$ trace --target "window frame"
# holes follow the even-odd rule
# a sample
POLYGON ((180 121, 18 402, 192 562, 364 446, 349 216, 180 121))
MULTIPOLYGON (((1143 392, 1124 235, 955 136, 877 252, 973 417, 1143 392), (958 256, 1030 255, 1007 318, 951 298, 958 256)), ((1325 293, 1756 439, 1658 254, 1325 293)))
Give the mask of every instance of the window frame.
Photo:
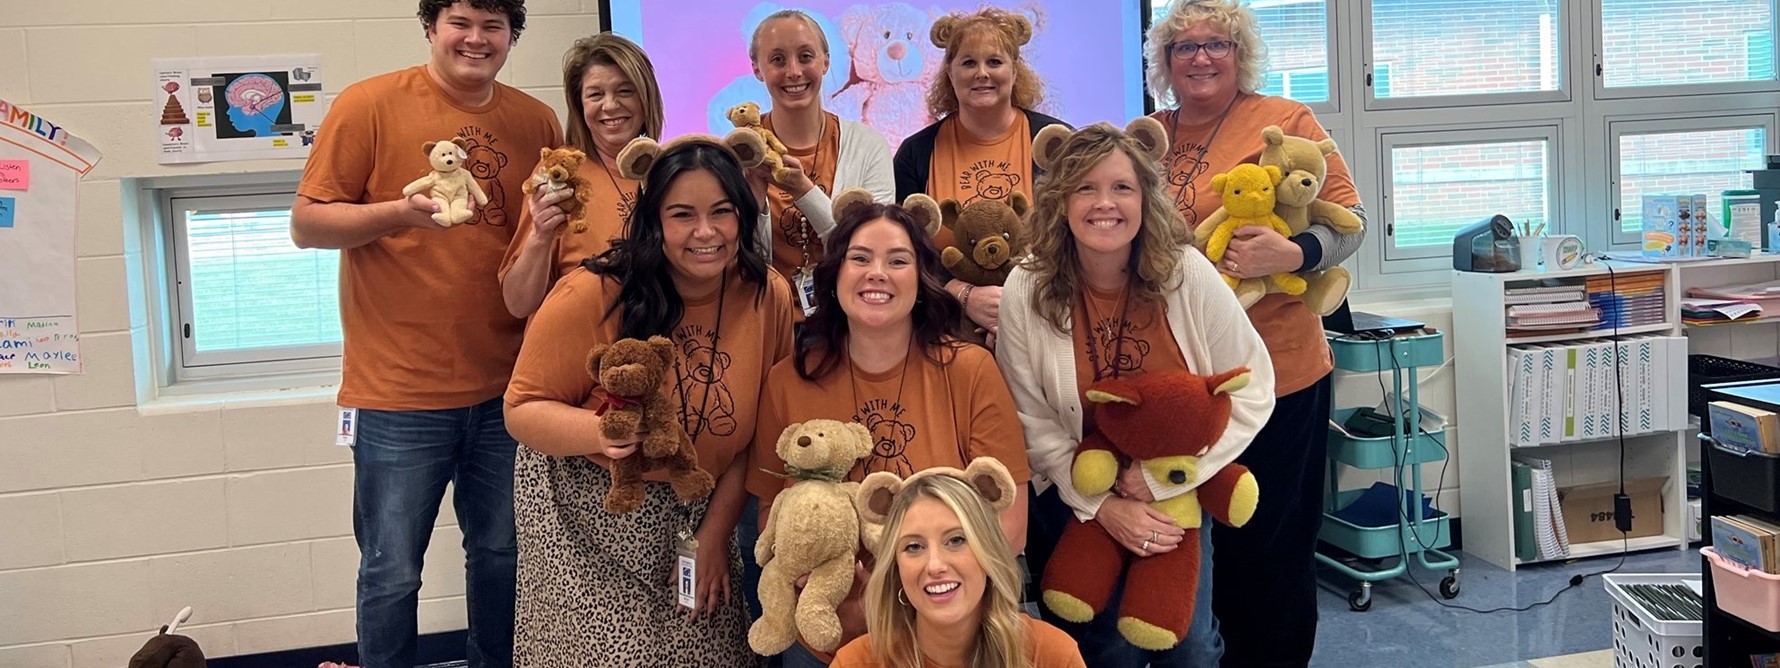
POLYGON ((342 345, 324 344, 197 352, 194 337, 184 335, 193 318, 190 267, 186 245, 187 224, 183 211, 188 203, 202 201, 204 205, 190 207, 197 211, 214 212, 288 208, 295 203, 295 177, 286 182, 267 181, 225 185, 174 186, 151 189, 156 255, 160 261, 158 289, 151 299, 160 358, 155 362, 161 373, 158 385, 169 390, 182 384, 254 377, 300 378, 306 383, 334 382, 338 378, 342 345))
MULTIPOLYGON (((1680 84, 1675 83, 1633 86, 1607 87, 1605 83, 1605 11, 1601 1, 1591 2, 1595 14, 1589 26, 1592 37, 1592 78, 1593 100, 1617 100, 1728 94, 1741 94, 1780 91, 1780 56, 1777 56, 1775 80, 1756 81, 1680 84)), ((1776 36, 1775 44, 1780 44, 1780 0, 1768 0, 1770 6, 1769 31, 1776 36)))
MULTIPOLYGON (((1320 118, 1325 115, 1339 114, 1341 110, 1343 72, 1341 44, 1345 39, 1339 31, 1343 28, 1340 13, 1341 3, 1337 0, 1250 0, 1250 11, 1271 6, 1318 3, 1322 5, 1324 10, 1325 50, 1325 70, 1328 81, 1328 99, 1316 102, 1301 102, 1320 118)), ((1165 0, 1144 0, 1141 9, 1143 13, 1142 28, 1147 47, 1148 32, 1154 24, 1158 8, 1166 8, 1169 2, 1165 0)), ((1144 95, 1146 103, 1152 110, 1168 109, 1151 96, 1145 80, 1146 89, 1144 95)), ((1267 72, 1307 71, 1311 68, 1299 68, 1292 70, 1276 70, 1269 66, 1267 72)), ((1147 66, 1147 62, 1140 58, 1140 66, 1147 66)), ((1268 43, 1270 52, 1274 45, 1268 43)), ((1144 58, 1149 55, 1146 47, 1144 58)))
POLYGON ((1356 28, 1362 57, 1360 72, 1363 104, 1361 108, 1366 111, 1380 111, 1458 107, 1492 107, 1504 105, 1567 102, 1573 100, 1573 84, 1571 50, 1563 47, 1576 33, 1571 28, 1577 19, 1570 0, 1549 0, 1557 5, 1557 24, 1551 32, 1559 41, 1552 70, 1559 78, 1559 85, 1555 90, 1503 93, 1437 95, 1396 98, 1378 98, 1373 85, 1377 60, 1374 47, 1373 0, 1364 0, 1358 4, 1360 8, 1359 24, 1356 28))
POLYGON ((1614 250, 1632 250, 1641 247, 1641 234, 1623 231, 1621 222, 1623 214, 1622 208, 1620 138, 1628 133, 1633 135, 1728 130, 1744 130, 1762 126, 1767 134, 1763 153, 1773 152, 1776 142, 1776 133, 1780 131, 1780 112, 1734 111, 1720 114, 1704 115, 1622 116, 1606 118, 1605 131, 1607 139, 1605 144, 1608 173, 1607 239, 1614 250))
MULTIPOLYGON (((1514 124, 1462 129, 1429 129, 1397 126, 1378 129, 1373 136, 1378 146, 1378 190, 1380 196, 1373 233, 1379 236, 1379 271, 1381 275, 1422 273, 1450 268, 1451 245, 1430 245, 1416 249, 1400 248, 1395 244, 1397 220, 1394 205, 1393 152, 1396 148, 1427 147, 1536 141, 1545 141, 1545 159, 1546 217, 1548 229, 1558 229, 1562 213, 1564 147, 1562 123, 1554 120, 1535 124, 1514 124)), ((1488 213, 1479 211, 1480 220, 1488 213)))

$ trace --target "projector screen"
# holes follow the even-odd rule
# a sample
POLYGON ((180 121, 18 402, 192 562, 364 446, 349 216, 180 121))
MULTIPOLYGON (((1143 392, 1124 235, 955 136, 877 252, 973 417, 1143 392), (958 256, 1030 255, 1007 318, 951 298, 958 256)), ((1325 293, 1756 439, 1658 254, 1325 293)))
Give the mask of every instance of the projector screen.
POLYGON ((1023 13, 1034 21, 1034 38, 1021 52, 1044 82, 1044 100, 1036 109, 1078 126, 1104 120, 1120 125, 1145 111, 1141 55, 1143 0, 1094 1, 1070 0, 1025 0, 1021 1, 941 0, 919 3, 862 3, 851 0, 816 0, 784 4, 746 0, 601 0, 602 27, 632 39, 644 48, 655 66, 664 101, 667 137, 695 131, 722 134, 732 127, 722 113, 737 102, 755 101, 765 110, 772 105, 765 86, 753 76, 747 50, 752 31, 766 15, 783 8, 803 9, 821 24, 831 47, 831 69, 822 83, 823 107, 844 119, 865 121, 888 137, 893 149, 902 139, 933 121, 924 107, 925 93, 944 56, 928 39, 932 20, 949 12, 974 10, 985 4, 1023 13), (861 119, 865 108, 872 109, 871 118, 861 119))

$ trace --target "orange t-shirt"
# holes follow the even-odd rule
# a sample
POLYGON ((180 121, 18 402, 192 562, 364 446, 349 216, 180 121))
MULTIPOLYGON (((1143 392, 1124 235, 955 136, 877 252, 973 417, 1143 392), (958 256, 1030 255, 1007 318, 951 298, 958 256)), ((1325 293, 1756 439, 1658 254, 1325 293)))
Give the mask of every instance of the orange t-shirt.
MULTIPOLYGON (((551 286, 587 259, 599 255, 609 248, 613 238, 622 237, 638 196, 639 183, 617 175, 615 170, 603 165, 597 156, 590 155, 577 170, 577 174, 591 185, 592 193, 583 218, 588 227, 583 233, 574 231, 572 223, 559 227, 550 249, 551 260, 548 281, 551 286)), ((503 281, 534 230, 529 201, 523 201, 519 223, 499 269, 498 275, 503 281)))
POLYGON ((1085 287, 1085 296, 1072 306, 1071 322, 1089 325, 1072 327, 1071 336, 1074 347, 1078 397, 1083 407, 1083 436, 1097 432, 1090 402, 1086 398, 1086 391, 1097 382, 1113 377, 1163 371, 1185 370, 1189 368, 1173 335, 1162 304, 1147 303, 1132 296, 1127 304, 1124 293, 1104 293, 1085 287))
MULTIPOLYGON (((1027 656, 1031 661, 1034 668, 1085 668, 1085 662, 1074 639, 1061 630, 1045 622, 1029 617, 1023 617, 1027 623, 1028 643, 1027 656)), ((856 639, 840 649, 830 664, 830 668, 887 668, 872 656, 871 635, 866 635, 856 639)), ((922 665, 937 668, 955 668, 948 664, 944 664, 923 656, 922 665)))
MULTIPOLYGON (((1267 125, 1279 125, 1286 134, 1316 140, 1327 138, 1327 133, 1307 107, 1298 102, 1280 97, 1239 94, 1219 129, 1217 119, 1198 125, 1178 125, 1171 109, 1151 114, 1168 129, 1173 144, 1164 161, 1176 206, 1191 227, 1209 216, 1220 206, 1221 198, 1209 185, 1213 175, 1228 171, 1240 163, 1258 163, 1262 148, 1261 131, 1267 125)), ((1251 323, 1261 336, 1273 361, 1276 377, 1276 395, 1283 396, 1307 388, 1332 370, 1332 358, 1323 334, 1321 319, 1304 306, 1298 297, 1271 293, 1247 310, 1251 323)), ((1360 203, 1350 172, 1340 152, 1329 156, 1326 182, 1319 198, 1348 208, 1360 203)))
POLYGON ((869 374, 856 370, 848 360, 817 382, 804 381, 796 372, 794 361, 788 358, 774 366, 768 377, 769 390, 761 399, 747 489, 768 504, 790 482, 771 474, 785 470, 775 446, 787 425, 819 418, 858 422, 868 427, 874 436, 874 452, 853 467, 847 480, 858 481, 871 472, 886 470, 904 477, 918 470, 939 466, 962 468, 972 459, 983 456, 994 457, 1006 466, 1018 484, 1030 479, 1023 432, 1015 404, 991 353, 977 345, 958 345, 954 342, 938 351, 945 364, 936 364, 928 353, 916 351, 906 358, 906 374, 901 364, 883 373, 869 374))
MULTIPOLYGON (((773 245, 772 266, 790 281, 805 265, 812 269, 824 256, 824 243, 798 207, 792 194, 774 185, 769 184, 771 218, 773 226, 773 245)), ((801 163, 807 176, 825 193, 832 194, 839 153, 841 120, 835 114, 824 112, 826 123, 817 145, 789 152, 801 163)), ((772 131, 772 113, 763 116, 762 125, 772 131)), ((800 308, 796 315, 801 323, 803 316, 800 308)))
MULTIPOLYGON (((715 476, 722 475, 755 435, 755 410, 770 366, 790 355, 792 344, 790 285, 770 270, 763 295, 761 288, 733 273, 720 294, 685 301, 685 313, 670 335, 679 348, 673 377, 664 380, 664 387, 677 407, 689 435, 693 435, 700 467, 715 476)), ((511 406, 544 399, 589 408, 602 398, 595 395, 597 384, 585 366, 591 348, 620 339, 620 315, 604 316, 619 293, 618 281, 578 267, 560 280, 533 318, 504 400, 511 406)), ((665 470, 644 475, 648 480, 667 480, 665 470)))
MULTIPOLYGON (((1016 190, 1030 199, 1032 195, 1032 141, 1030 123, 1025 113, 1016 113, 1016 120, 1003 135, 982 142, 970 136, 955 117, 947 117, 936 136, 926 193, 937 201, 951 198, 966 206, 982 199, 1005 201, 1016 190)), ((942 227, 934 237, 935 247, 944 249, 953 242, 951 229, 942 227)))
POLYGON ((339 402, 342 406, 386 410, 431 410, 470 406, 502 394, 518 351, 524 323, 507 313, 496 272, 513 233, 523 198, 520 187, 539 148, 560 146, 563 136, 554 110, 519 90, 496 82, 490 103, 475 108, 454 104, 437 86, 421 65, 365 80, 347 87, 334 101, 310 154, 297 193, 320 203, 372 203, 403 199, 402 188, 432 171, 422 145, 461 136, 469 142, 467 168, 490 199, 468 223, 445 230, 405 229, 340 253, 340 310, 344 340, 339 402))

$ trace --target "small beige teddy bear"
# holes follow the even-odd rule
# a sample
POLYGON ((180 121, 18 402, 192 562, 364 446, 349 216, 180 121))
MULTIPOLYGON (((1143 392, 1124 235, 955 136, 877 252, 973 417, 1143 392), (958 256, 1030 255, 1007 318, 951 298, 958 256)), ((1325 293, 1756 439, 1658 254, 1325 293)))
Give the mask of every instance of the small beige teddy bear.
POLYGON ((766 144, 765 163, 773 169, 772 177, 775 182, 784 183, 790 180, 792 170, 783 163, 783 155, 789 152, 788 148, 778 139, 773 131, 764 127, 762 120, 762 114, 757 103, 750 101, 735 105, 727 111, 726 116, 735 128, 751 130, 758 134, 766 144))
POLYGON ((430 190, 429 198, 439 205, 440 210, 432 214, 433 221, 446 228, 469 221, 475 212, 468 204, 472 197, 478 206, 487 206, 489 199, 471 173, 464 168, 468 155, 466 141, 455 137, 449 141, 424 143, 424 150, 433 169, 431 173, 408 184, 402 191, 404 198, 430 190))

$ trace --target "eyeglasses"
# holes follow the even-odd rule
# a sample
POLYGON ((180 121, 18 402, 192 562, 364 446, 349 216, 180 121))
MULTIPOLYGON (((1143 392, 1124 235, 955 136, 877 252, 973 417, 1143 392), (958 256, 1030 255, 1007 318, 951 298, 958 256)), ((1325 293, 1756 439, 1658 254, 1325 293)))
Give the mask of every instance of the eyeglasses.
POLYGON ((1205 43, 1197 43, 1184 41, 1170 42, 1166 47, 1175 60, 1190 60, 1202 50, 1211 59, 1221 59, 1229 56, 1236 46, 1235 42, 1227 40, 1215 40, 1205 43))

